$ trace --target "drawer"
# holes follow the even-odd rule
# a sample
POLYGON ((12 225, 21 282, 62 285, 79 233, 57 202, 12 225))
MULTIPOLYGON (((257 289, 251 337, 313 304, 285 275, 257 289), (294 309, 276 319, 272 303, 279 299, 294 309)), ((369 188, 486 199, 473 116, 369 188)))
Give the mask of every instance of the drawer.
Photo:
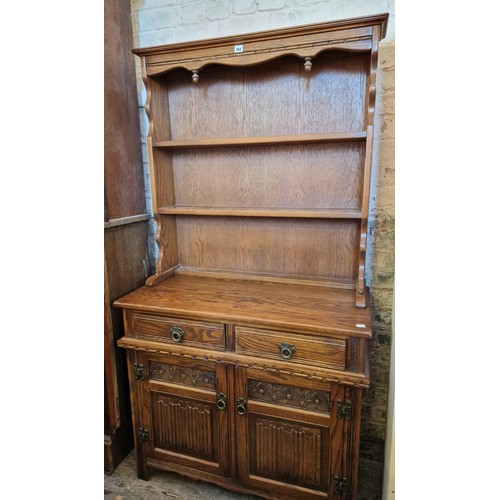
POLYGON ((271 331, 242 327, 235 327, 235 352, 278 360, 284 360, 294 363, 299 363, 344 370, 346 355, 346 341, 342 339, 331 338, 314 336, 310 335, 271 331))
POLYGON ((195 347, 218 350, 224 350, 226 346, 226 340, 223 324, 194 321, 169 317, 138 313, 134 313, 134 334, 136 338, 181 345, 187 345, 195 347))

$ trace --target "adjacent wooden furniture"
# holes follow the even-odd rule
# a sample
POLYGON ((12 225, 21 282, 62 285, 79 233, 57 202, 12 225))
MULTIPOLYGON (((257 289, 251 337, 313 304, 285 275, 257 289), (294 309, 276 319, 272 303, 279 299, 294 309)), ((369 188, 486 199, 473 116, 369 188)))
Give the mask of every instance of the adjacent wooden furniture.
POLYGON ((151 468, 169 470, 235 490, 272 498, 352 498, 356 497, 361 391, 369 385, 367 342, 371 338, 370 303, 364 277, 378 46, 386 31, 387 14, 216 39, 134 50, 141 57, 150 126, 148 144, 159 252, 156 272, 143 287, 114 302, 124 310, 125 334, 118 344, 127 349, 132 398, 138 476, 147 480, 151 468))
POLYGON ((143 284, 149 272, 148 229, 148 216, 145 206, 143 173, 134 60, 130 50, 132 46, 132 35, 130 21, 130 2, 126 0, 105 0, 105 7, 105 157, 104 165, 105 199, 104 248, 105 254, 104 293, 104 374, 105 378, 104 425, 104 472, 111 473, 119 462, 130 452, 134 445, 128 379, 124 351, 116 347, 116 340, 124 335, 122 315, 111 306, 115 299, 143 284))

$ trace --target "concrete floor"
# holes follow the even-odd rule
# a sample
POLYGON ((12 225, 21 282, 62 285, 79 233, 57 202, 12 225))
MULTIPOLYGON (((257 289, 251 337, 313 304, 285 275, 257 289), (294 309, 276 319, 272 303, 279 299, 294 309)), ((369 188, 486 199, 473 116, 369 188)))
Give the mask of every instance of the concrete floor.
POLYGON ((217 500, 255 500, 257 497, 235 493, 210 484, 192 480, 179 475, 175 473, 153 470, 149 482, 138 479, 136 475, 134 450, 132 450, 111 475, 104 474, 104 500, 111 500, 201 500, 209 500, 217 498, 217 500))
MULTIPOLYGON (((217 498, 217 500, 257 500, 258 497, 240 494, 223 489, 211 484, 192 480, 174 473, 151 469, 151 477, 149 481, 144 481, 137 478, 135 467, 135 457, 133 449, 111 475, 104 474, 104 500, 211 500, 217 498)), ((363 466, 363 461, 361 461, 358 495, 358 500, 381 500, 381 486, 378 479, 379 473, 373 477, 368 473, 371 469, 363 466)))

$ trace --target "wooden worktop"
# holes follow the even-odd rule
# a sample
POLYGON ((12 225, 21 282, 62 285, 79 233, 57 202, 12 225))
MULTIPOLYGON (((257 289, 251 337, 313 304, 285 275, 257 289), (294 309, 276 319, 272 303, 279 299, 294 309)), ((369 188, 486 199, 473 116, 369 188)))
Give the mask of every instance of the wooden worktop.
POLYGON ((237 279, 174 275, 153 287, 146 286, 134 291, 115 301, 116 307, 230 323, 281 328, 296 330, 305 329, 303 333, 344 334, 366 338, 371 338, 370 308, 362 309, 355 307, 355 290, 316 286, 237 279))

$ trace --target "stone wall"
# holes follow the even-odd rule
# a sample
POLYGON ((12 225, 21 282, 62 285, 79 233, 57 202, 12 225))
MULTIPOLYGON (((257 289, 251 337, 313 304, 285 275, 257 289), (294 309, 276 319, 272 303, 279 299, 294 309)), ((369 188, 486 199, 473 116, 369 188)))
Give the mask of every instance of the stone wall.
MULTIPOLYGON (((142 47, 229 35, 388 12, 390 16, 387 33, 380 46, 375 123, 375 142, 369 218, 369 243, 367 255, 367 283, 371 290, 374 335, 370 352, 372 384, 363 397, 359 500, 381 498, 389 379, 392 310, 394 277, 394 191, 395 83, 394 0, 138 0, 131 0, 134 47, 142 47)), ((147 122, 144 110, 145 93, 140 74, 140 67, 137 63, 137 71, 143 152, 143 159, 147 161, 146 146, 147 122)), ((151 210, 148 166, 145 162, 147 201, 151 210)))

